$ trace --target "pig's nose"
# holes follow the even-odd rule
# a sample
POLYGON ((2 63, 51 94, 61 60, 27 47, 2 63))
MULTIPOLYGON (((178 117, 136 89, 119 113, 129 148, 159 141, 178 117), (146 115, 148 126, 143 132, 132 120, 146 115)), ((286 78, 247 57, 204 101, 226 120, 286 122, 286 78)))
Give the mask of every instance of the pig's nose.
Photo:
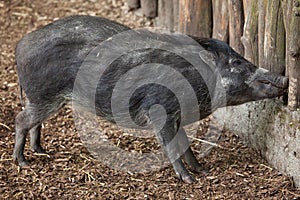
POLYGON ((282 81, 283 83, 283 88, 287 88, 288 86, 289 81, 288 77, 283 77, 282 81))

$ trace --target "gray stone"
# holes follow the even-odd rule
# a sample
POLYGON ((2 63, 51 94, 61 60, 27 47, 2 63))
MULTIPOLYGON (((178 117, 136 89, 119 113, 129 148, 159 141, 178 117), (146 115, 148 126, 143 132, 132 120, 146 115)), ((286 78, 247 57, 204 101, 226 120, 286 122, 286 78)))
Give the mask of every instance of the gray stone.
POLYGON ((300 111, 290 111, 278 100, 262 100, 264 101, 259 101, 228 108, 225 125, 226 129, 238 134, 240 138, 244 141, 244 143, 258 151, 267 161, 270 165, 284 174, 291 176, 294 181, 296 187, 300 187, 300 111))

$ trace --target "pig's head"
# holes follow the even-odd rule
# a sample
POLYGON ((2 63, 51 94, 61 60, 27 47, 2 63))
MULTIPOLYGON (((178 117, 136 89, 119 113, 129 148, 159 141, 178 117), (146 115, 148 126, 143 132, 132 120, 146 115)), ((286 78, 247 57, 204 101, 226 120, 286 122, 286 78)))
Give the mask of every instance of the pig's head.
POLYGON ((288 78, 277 74, 272 73, 262 68, 258 68, 240 55, 231 48, 224 42, 213 39, 198 39, 197 41, 205 50, 201 51, 199 54, 202 60, 209 65, 215 66, 220 76, 222 85, 226 92, 226 97, 227 105, 236 105, 251 101, 253 101, 268 98, 272 98, 280 96, 285 92, 288 86, 288 78))

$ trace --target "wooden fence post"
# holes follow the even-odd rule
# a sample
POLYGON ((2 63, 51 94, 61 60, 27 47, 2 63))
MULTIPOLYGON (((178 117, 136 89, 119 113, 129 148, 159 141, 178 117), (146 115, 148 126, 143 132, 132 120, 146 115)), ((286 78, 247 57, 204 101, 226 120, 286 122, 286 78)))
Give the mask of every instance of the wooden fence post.
POLYGON ((243 1, 241 0, 228 0, 229 20, 229 43, 232 48, 236 51, 242 55, 244 55, 244 47, 241 40, 243 33, 244 18, 243 7, 243 1))
POLYGON ((140 7, 140 0, 126 0, 127 6, 128 4, 129 9, 135 9, 139 7, 140 7))
POLYGON ((276 73, 283 74, 285 69, 285 31, 283 21, 283 12, 281 8, 281 4, 280 0, 271 0, 273 1, 268 1, 267 5, 267 9, 265 20, 265 28, 264 35, 259 35, 259 37, 264 37, 264 49, 263 53, 264 57, 263 58, 264 62, 263 63, 263 67, 271 71, 276 73))
POLYGON ((228 42, 229 30, 229 17, 228 12, 227 1, 213 0, 212 0, 213 14, 213 38, 218 39, 223 41, 228 42))
POLYGON ((248 13, 245 15, 247 16, 245 20, 244 30, 242 38, 242 42, 245 48, 244 57, 248 60, 252 62, 256 65, 258 64, 258 39, 257 35, 258 29, 258 2, 256 1, 252 1, 249 10, 248 8, 248 13))
POLYGON ((282 0, 283 13, 285 13, 284 17, 284 21, 286 32, 286 69, 288 73, 289 77, 289 88, 288 105, 291 110, 296 110, 300 105, 300 18, 298 15, 298 10, 300 6, 300 0, 291 1, 287 0, 282 0))
POLYGON ((153 18, 157 16, 157 2, 158 4, 157 0, 140 0, 142 12, 144 16, 148 17, 153 18))
POLYGON ((179 12, 179 0, 159 0, 158 3, 158 23, 160 27, 165 28, 171 31, 176 31, 178 30, 179 12))
POLYGON ((211 37, 212 33, 212 1, 210 0, 180 0, 179 3, 179 31, 183 33, 201 37, 211 37))
POLYGON ((251 1, 253 0, 243 0, 243 4, 244 14, 244 19, 246 19, 247 15, 248 12, 251 6, 251 1))
POLYGON ((266 16, 266 12, 268 1, 269 0, 259 0, 258 3, 258 66, 260 67, 264 67, 264 48, 265 30, 266 16))

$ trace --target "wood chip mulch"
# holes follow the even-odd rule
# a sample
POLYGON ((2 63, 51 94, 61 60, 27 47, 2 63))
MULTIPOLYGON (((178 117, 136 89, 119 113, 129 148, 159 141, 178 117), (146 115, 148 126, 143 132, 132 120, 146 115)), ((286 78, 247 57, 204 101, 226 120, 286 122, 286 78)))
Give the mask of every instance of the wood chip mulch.
MULTIPOLYGON (((38 155, 31 152, 27 142, 24 154, 31 164, 31 168, 20 168, 12 162, 12 153, 14 141, 14 118, 21 109, 16 75, 14 54, 16 43, 25 34, 58 18, 76 14, 82 14, 103 16, 125 24, 131 27, 145 27, 154 25, 152 21, 128 11, 122 0, 72 0, 66 1, 50 0, 0 0, 0 88, 0 199, 127 199, 295 199, 300 198, 300 190, 293 187, 292 181, 286 176, 271 168, 258 154, 241 143, 238 137, 232 133, 223 132, 218 146, 214 148, 209 155, 201 160, 199 156, 199 141, 193 141, 193 147, 199 160, 208 170, 208 174, 193 174, 197 180, 194 184, 186 184, 176 179, 173 171, 170 165, 158 170, 145 173, 131 173, 110 168, 94 158, 84 146, 74 125, 73 114, 70 108, 64 108, 57 115, 46 121, 42 130, 43 135, 42 144, 50 155, 38 155)), ((119 142, 121 147, 128 150, 155 151, 159 148, 155 139, 138 140, 123 134, 118 134, 111 131, 108 136, 113 141, 119 142)))

